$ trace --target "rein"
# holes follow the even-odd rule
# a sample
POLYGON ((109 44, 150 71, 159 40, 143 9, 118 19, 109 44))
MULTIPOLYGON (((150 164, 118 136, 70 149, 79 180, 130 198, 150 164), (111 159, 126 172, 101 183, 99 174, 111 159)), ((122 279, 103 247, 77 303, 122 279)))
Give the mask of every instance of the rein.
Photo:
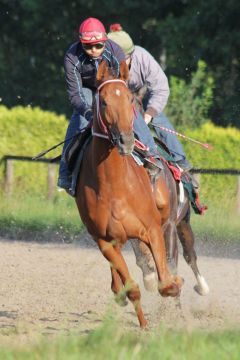
POLYGON ((93 125, 92 128, 92 136, 98 137, 110 140, 111 143, 115 146, 119 138, 112 134, 108 127, 106 126, 102 118, 100 108, 100 91, 106 84, 115 83, 121 83, 125 85, 125 87, 127 87, 126 82, 120 79, 110 79, 112 80, 107 80, 100 84, 95 95, 96 101, 97 119, 99 127, 102 132, 97 132, 93 129, 93 125))

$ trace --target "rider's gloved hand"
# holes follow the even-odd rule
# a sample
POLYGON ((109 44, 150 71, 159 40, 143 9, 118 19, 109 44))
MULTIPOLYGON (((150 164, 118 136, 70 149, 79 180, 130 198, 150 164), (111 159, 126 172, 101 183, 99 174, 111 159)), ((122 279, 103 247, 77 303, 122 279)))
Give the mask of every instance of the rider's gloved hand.
POLYGON ((91 122, 93 119, 93 113, 91 109, 89 109, 85 112, 84 116, 88 122, 91 122))
POLYGON ((150 114, 146 113, 144 115, 144 119, 147 125, 148 124, 151 122, 152 118, 152 116, 150 114))

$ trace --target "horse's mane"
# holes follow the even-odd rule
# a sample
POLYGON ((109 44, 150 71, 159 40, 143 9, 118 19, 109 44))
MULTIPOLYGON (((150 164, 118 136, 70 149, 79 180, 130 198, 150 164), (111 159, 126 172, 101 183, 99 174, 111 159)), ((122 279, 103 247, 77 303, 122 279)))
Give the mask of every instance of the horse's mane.
POLYGON ((105 81, 119 78, 120 79, 126 81, 127 81, 129 76, 129 72, 128 67, 125 61, 121 61, 119 69, 119 71, 108 66, 108 64, 104 59, 100 64, 97 72, 96 79, 96 83, 97 87, 102 83, 105 81))

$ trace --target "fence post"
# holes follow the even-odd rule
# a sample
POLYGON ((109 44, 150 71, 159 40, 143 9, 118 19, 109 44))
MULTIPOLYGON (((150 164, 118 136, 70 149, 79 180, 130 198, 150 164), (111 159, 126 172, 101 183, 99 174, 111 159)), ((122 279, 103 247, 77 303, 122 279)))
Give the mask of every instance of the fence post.
POLYGON ((54 194, 55 182, 55 165, 50 163, 48 165, 48 192, 47 197, 48 199, 52 199, 54 194))
POLYGON ((236 199, 237 203, 236 204, 236 208, 237 214, 240 214, 240 177, 238 174, 237 179, 237 190, 236 199))
POLYGON ((10 196, 12 194, 13 180, 13 160, 7 159, 5 161, 5 173, 4 186, 4 190, 7 196, 10 196))

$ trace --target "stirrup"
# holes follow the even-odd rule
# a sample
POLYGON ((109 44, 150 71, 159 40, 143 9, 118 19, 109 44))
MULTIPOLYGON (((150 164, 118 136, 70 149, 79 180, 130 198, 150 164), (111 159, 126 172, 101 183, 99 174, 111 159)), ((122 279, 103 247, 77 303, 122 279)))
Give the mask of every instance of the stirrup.
POLYGON ((146 169, 151 178, 157 179, 156 178, 160 175, 162 168, 163 170, 163 166, 160 160, 153 157, 148 157, 144 159, 144 166, 146 169))

